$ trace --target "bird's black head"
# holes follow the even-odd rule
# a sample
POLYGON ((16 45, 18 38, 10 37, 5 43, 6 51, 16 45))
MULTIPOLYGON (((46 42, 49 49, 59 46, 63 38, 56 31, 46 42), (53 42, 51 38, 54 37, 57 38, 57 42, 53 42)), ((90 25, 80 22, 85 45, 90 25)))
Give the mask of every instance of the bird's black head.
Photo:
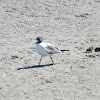
POLYGON ((41 43, 42 41, 42 37, 38 37, 36 38, 37 42, 37 43, 41 43))

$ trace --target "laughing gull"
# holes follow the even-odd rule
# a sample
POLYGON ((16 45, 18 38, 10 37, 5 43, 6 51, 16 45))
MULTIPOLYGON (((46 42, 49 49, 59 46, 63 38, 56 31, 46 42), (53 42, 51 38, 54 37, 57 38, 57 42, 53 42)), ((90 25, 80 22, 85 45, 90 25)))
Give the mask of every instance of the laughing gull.
POLYGON ((37 40, 36 45, 36 50, 41 56, 39 63, 39 65, 40 65, 42 58, 42 57, 49 56, 50 56, 51 62, 52 60, 52 64, 53 66, 54 62, 51 56, 54 54, 58 53, 62 53, 64 51, 69 51, 67 50, 61 50, 56 47, 53 45, 49 43, 46 43, 42 41, 42 37, 37 37, 36 40, 37 40))

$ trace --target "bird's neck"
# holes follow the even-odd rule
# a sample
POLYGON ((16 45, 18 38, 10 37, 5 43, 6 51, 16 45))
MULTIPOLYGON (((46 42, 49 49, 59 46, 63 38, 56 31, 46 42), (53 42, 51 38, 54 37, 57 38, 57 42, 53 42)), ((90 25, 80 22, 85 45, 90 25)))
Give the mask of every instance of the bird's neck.
POLYGON ((38 41, 38 42, 35 43, 37 44, 42 43, 42 41, 38 41))

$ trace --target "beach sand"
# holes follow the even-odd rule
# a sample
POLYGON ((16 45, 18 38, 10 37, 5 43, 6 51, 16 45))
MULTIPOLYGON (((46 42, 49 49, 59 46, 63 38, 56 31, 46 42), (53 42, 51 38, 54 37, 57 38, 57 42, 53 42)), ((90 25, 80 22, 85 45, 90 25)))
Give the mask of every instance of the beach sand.
POLYGON ((93 48, 100 47, 100 0, 0 0, 0 100, 100 100, 100 52, 95 52, 89 53, 85 53, 86 49, 92 46, 93 48), (51 63, 50 57, 44 57, 41 63, 42 66, 38 67, 40 56, 35 49, 35 44, 36 40, 35 40, 37 36, 42 36, 46 42, 49 42, 57 46, 61 49, 70 49, 62 54, 57 54, 52 56, 55 64, 51 66, 47 65, 51 63))

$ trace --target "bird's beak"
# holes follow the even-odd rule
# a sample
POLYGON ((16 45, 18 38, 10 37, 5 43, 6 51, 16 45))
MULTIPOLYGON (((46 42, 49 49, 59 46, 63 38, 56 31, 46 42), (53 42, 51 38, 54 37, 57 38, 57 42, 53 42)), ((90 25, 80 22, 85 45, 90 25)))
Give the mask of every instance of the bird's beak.
POLYGON ((35 43, 37 42, 36 40, 35 43))
POLYGON ((36 38, 35 40, 34 38, 33 41, 36 45, 37 41, 36 38))

